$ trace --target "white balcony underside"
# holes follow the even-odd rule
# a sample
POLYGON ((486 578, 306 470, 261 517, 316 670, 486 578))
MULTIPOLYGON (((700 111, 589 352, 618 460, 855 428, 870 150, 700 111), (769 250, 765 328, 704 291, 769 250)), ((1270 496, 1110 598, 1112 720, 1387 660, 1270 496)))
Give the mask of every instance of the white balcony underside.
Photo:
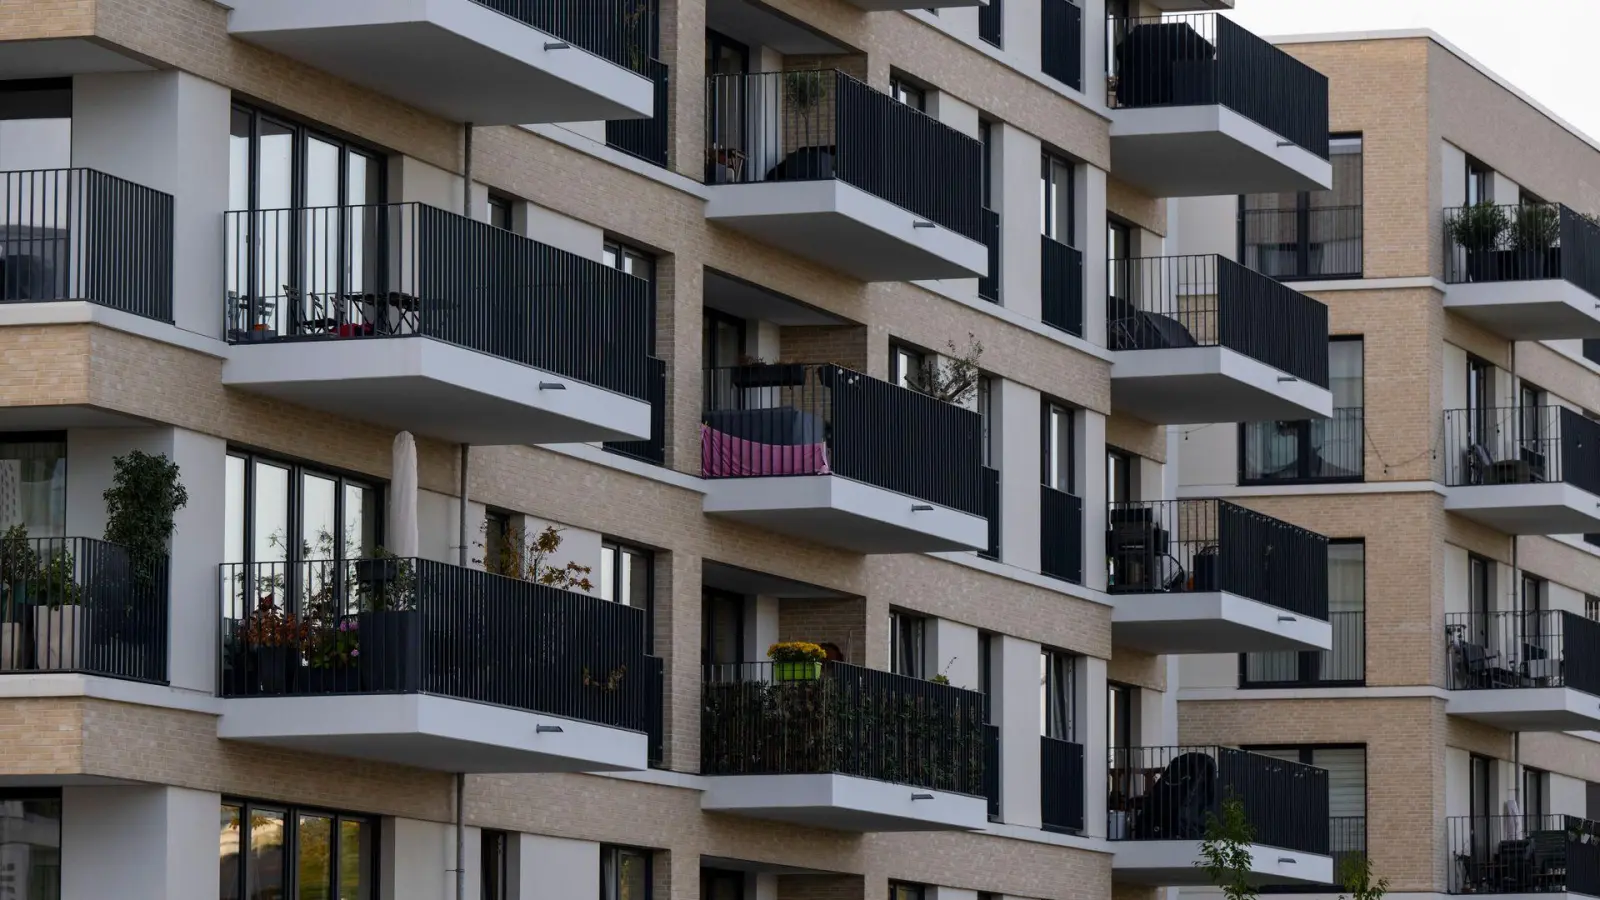
MULTIPOLYGON (((1113 841, 1113 881, 1150 886, 1201 887, 1212 884, 1204 871, 1195 865, 1200 858, 1200 841, 1119 841, 1113 841)), ((1249 845, 1251 859, 1252 883, 1259 885, 1325 884, 1333 881, 1334 875, 1332 857, 1256 844, 1249 845)))
POLYGON ((492 445, 641 440, 650 437, 650 404, 587 383, 428 338, 414 337, 312 340, 233 345, 223 370, 224 385, 357 420, 457 443, 492 445))
POLYGON ((596 772, 642 770, 647 767, 648 747, 646 734, 575 720, 424 694, 298 697, 252 697, 226 700, 218 726, 218 738, 309 752, 385 762, 449 772, 492 773, 596 772))
POLYGON ((1446 714, 1478 721, 1506 731, 1552 732, 1600 730, 1600 698, 1569 687, 1531 687, 1451 691, 1446 705, 1446 714))
POLYGON ((1328 650, 1332 649, 1332 631, 1330 623, 1226 592, 1168 592, 1109 595, 1113 605, 1113 643, 1157 654, 1222 653, 1328 650))
POLYGON ((1562 278, 1544 280, 1469 283, 1447 286, 1443 304, 1447 310, 1474 321, 1491 331, 1508 339, 1521 341, 1600 338, 1600 299, 1562 278))
POLYGON ((1111 142, 1113 176, 1159 197, 1210 196, 1265 192, 1288 192, 1330 189, 1332 177, 1331 163, 1222 105, 1204 105, 1117 109, 1112 111, 1111 142))
POLYGON ((0 45, 0 80, 65 77, 77 75, 153 71, 153 66, 86 39, 73 38, 56 40, 8 41, 0 45))
POLYGON ((869 554, 906 553, 981 549, 987 545, 987 519, 896 492, 832 474, 772 477, 707 479, 703 512, 854 552, 869 554))
POLYGON ((1446 488, 1445 510, 1512 535, 1540 535, 1592 533, 1600 531, 1600 497, 1563 481, 1526 484, 1472 485, 1446 488))
POLYGON ((882 12, 921 9, 937 9, 982 6, 988 5, 991 0, 848 0, 852 5, 870 12, 882 12))
POLYGON ((856 777, 832 774, 801 774, 789 775, 710 776, 701 803, 701 809, 807 826, 858 832, 897 832, 978 830, 987 825, 987 799, 856 777))
POLYGON ((1332 416, 1332 398, 1329 390, 1285 374, 1280 370, 1223 346, 1144 350, 1126 350, 1113 352, 1112 395, 1114 408, 1156 425, 1326 418, 1332 416))
POLYGON ((654 87, 647 78, 471 0, 225 0, 232 9, 228 30, 238 37, 445 118, 483 125, 528 124, 650 117, 654 109, 654 87))

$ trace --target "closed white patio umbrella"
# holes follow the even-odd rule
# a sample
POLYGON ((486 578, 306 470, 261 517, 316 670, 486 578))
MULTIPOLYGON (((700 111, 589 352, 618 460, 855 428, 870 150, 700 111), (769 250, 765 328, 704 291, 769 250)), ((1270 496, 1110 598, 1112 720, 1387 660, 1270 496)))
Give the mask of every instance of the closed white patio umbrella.
POLYGON ((418 517, 418 470, 416 444, 411 433, 403 431, 396 435, 393 446, 393 465, 390 491, 389 524, 386 547, 394 556, 405 558, 417 557, 419 550, 418 517))

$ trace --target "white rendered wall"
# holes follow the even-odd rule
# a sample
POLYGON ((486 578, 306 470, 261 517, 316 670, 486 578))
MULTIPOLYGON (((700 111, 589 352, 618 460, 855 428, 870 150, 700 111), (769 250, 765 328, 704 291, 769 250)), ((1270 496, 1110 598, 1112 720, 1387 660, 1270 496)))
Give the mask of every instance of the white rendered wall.
POLYGON ((953 686, 974 690, 979 687, 978 670, 978 629, 973 626, 945 619, 934 619, 927 647, 927 669, 930 674, 945 674, 953 686))
POLYGON ((62 840, 61 897, 65 900, 168 900, 214 896, 217 891, 220 794, 173 787, 141 786, 65 786, 62 795, 62 840))
POLYGON ((1040 568, 1040 492, 1041 488, 1040 453, 1040 396, 1038 392, 1020 383, 1002 380, 995 383, 996 421, 1001 426, 990 430, 997 445, 993 451, 999 461, 1001 506, 1001 560, 1032 572, 1040 568))
POLYGON ((519 856, 521 863, 520 900, 565 900, 600 897, 600 848, 598 843, 537 835, 522 834, 517 836, 520 840, 519 856))
POLYGON ((1040 644, 1003 634, 999 639, 996 647, 1000 677, 996 680, 992 711, 999 730, 1001 761, 1000 786, 1002 818, 1006 823, 1037 828, 1041 823, 1040 772, 1041 759, 1040 644))
MULTIPOLYGON (((1012 126, 996 123, 990 133, 997 147, 998 164, 992 174, 993 199, 1001 221, 1001 304, 1028 318, 1038 319, 1041 314, 1040 288, 1042 259, 1041 250, 1040 168, 1042 148, 1036 137, 1012 126)), ((1008 5, 1007 26, 1009 30, 1012 17, 1008 5)))
MULTIPOLYGON (((380 900, 456 900, 455 851, 455 826, 450 823, 427 822, 402 818, 385 818, 382 823, 380 838, 380 900)), ((480 859, 481 833, 475 828, 466 828, 464 854, 467 861, 466 900, 475 900, 480 894, 478 866, 476 861, 480 859)))

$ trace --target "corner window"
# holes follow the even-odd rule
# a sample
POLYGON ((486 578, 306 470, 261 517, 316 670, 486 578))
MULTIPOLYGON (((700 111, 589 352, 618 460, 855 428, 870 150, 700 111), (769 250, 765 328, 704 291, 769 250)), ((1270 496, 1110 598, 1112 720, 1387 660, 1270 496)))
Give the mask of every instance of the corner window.
POLYGON ((996 415, 997 411, 994 404, 994 392, 993 377, 986 375, 980 375, 977 380, 976 397, 976 405, 981 425, 981 447, 982 465, 994 468, 993 437, 997 430, 996 415))
POLYGON ((1331 189, 1319 191, 1249 194, 1240 198, 1239 243, 1243 265, 1279 280, 1357 278, 1363 274, 1363 217, 1364 205, 1363 143, 1361 135, 1342 135, 1330 139, 1331 189))
POLYGON ((54 900, 61 897, 62 846, 61 841, 62 803, 58 789, 0 791, 0 843, 5 849, 0 889, 8 888, 18 900, 54 900))
POLYGON ((654 254, 618 241, 609 240, 604 244, 602 259, 603 264, 639 278, 648 284, 649 305, 647 346, 654 352, 656 341, 656 306, 657 300, 656 259, 654 254))
POLYGON ((650 851, 640 849, 610 845, 602 845, 600 854, 601 860, 601 880, 599 900, 651 900, 651 884, 652 856, 650 851))
POLYGON ((225 801, 221 807, 221 846, 220 900, 266 900, 270 898, 317 897, 377 900, 376 825, 370 818, 280 805, 225 801))
POLYGON ((1360 336, 1330 338, 1329 353, 1330 392, 1333 398, 1333 416, 1327 419, 1241 423, 1240 428, 1240 484, 1336 482, 1361 481, 1364 477, 1364 342, 1360 336))
POLYGON ((1327 552, 1329 595, 1329 621, 1332 633, 1332 648, 1328 651, 1270 651, 1242 654, 1240 664, 1240 687, 1256 688, 1314 686, 1358 686, 1365 683, 1365 545, 1362 539, 1337 539, 1329 542, 1327 552))
POLYGON ((919 679, 927 678, 926 647, 927 618, 893 609, 890 614, 890 640, 891 672, 919 679))

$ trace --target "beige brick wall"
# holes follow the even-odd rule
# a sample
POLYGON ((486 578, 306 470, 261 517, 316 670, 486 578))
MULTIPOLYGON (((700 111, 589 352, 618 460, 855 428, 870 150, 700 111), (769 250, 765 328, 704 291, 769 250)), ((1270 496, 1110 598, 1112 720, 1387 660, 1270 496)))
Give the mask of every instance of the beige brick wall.
POLYGON ((855 325, 834 326, 789 326, 781 328, 779 338, 780 355, 777 362, 833 363, 865 373, 869 367, 869 331, 865 326, 855 325))
POLYGON ((868 897, 863 877, 852 875, 820 876, 815 875, 780 875, 777 879, 777 900, 864 900, 868 897))
POLYGON ((859 599, 806 599, 784 599, 779 601, 778 640, 835 644, 843 654, 845 661, 857 665, 866 665, 866 630, 867 604, 859 599))

